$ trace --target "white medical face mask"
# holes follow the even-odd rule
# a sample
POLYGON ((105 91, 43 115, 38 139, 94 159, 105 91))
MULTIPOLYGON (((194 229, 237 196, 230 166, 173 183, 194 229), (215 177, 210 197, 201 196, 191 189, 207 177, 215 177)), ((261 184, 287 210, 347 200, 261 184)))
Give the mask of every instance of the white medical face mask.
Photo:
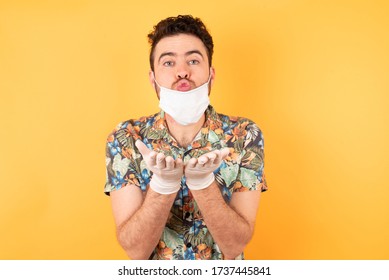
POLYGON ((154 80, 160 89, 159 95, 160 99, 159 107, 165 112, 169 114, 175 121, 182 125, 187 125, 196 123, 201 117, 204 113, 210 103, 209 97, 208 96, 209 90, 208 86, 210 81, 211 76, 210 74, 208 81, 202 85, 192 90, 188 91, 178 91, 170 89, 160 86, 154 76, 154 80))

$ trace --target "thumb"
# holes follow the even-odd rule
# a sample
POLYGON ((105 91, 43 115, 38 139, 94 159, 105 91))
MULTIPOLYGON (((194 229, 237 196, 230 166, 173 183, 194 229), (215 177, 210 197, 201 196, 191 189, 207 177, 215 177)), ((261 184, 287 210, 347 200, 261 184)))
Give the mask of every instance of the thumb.
POLYGON ((221 159, 225 159, 229 154, 230 152, 229 148, 223 148, 220 152, 221 156, 221 159))
POLYGON ((151 151, 147 148, 147 147, 141 140, 137 140, 135 143, 136 146, 139 150, 143 157, 147 156, 151 151))

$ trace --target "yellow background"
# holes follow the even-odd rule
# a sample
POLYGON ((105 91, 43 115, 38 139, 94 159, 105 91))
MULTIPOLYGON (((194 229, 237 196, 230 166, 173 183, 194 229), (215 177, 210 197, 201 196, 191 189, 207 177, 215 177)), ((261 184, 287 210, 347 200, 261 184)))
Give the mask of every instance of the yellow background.
POLYGON ((389 133, 388 129, 389 117, 389 1, 333 0, 329 1, 289 0, 161 1, 43 1, 0 1, 0 185, 0 259, 121 259, 127 257, 116 242, 109 198, 102 193, 105 180, 105 139, 110 132, 120 121, 154 113, 159 109, 157 99, 148 81, 148 46, 146 35, 159 20, 169 16, 190 13, 203 19, 213 35, 215 46, 214 64, 217 76, 210 100, 217 110, 226 114, 246 116, 256 121, 265 134, 265 168, 270 190, 262 195, 255 236, 245 252, 248 259, 389 259, 389 133))

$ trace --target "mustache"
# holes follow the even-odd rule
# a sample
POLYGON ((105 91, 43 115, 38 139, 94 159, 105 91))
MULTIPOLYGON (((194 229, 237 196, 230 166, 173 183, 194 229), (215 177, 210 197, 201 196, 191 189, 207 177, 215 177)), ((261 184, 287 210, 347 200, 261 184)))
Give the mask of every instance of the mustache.
POLYGON ((196 86, 195 82, 189 79, 185 78, 182 78, 176 81, 172 84, 172 88, 173 88, 179 84, 184 82, 188 83, 192 86, 194 87, 196 86))

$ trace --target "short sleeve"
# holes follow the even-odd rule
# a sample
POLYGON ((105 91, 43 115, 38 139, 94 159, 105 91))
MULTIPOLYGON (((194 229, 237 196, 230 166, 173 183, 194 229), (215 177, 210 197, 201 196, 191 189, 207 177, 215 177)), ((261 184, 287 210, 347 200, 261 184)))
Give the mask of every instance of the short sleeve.
POLYGON ((126 122, 118 125, 114 131, 108 136, 106 144, 106 181, 104 191, 108 196, 110 192, 119 189, 128 185, 135 185, 145 190, 148 183, 148 174, 142 174, 142 170, 141 166, 142 162, 142 158, 135 146, 135 141, 140 137, 135 132, 130 122, 126 122))
POLYGON ((265 177, 264 168, 264 141, 262 132, 254 122, 248 120, 245 128, 244 137, 240 138, 241 143, 240 144, 242 148, 239 157, 239 169, 233 189, 234 192, 239 191, 243 191, 258 190, 265 191, 268 189, 265 177))

